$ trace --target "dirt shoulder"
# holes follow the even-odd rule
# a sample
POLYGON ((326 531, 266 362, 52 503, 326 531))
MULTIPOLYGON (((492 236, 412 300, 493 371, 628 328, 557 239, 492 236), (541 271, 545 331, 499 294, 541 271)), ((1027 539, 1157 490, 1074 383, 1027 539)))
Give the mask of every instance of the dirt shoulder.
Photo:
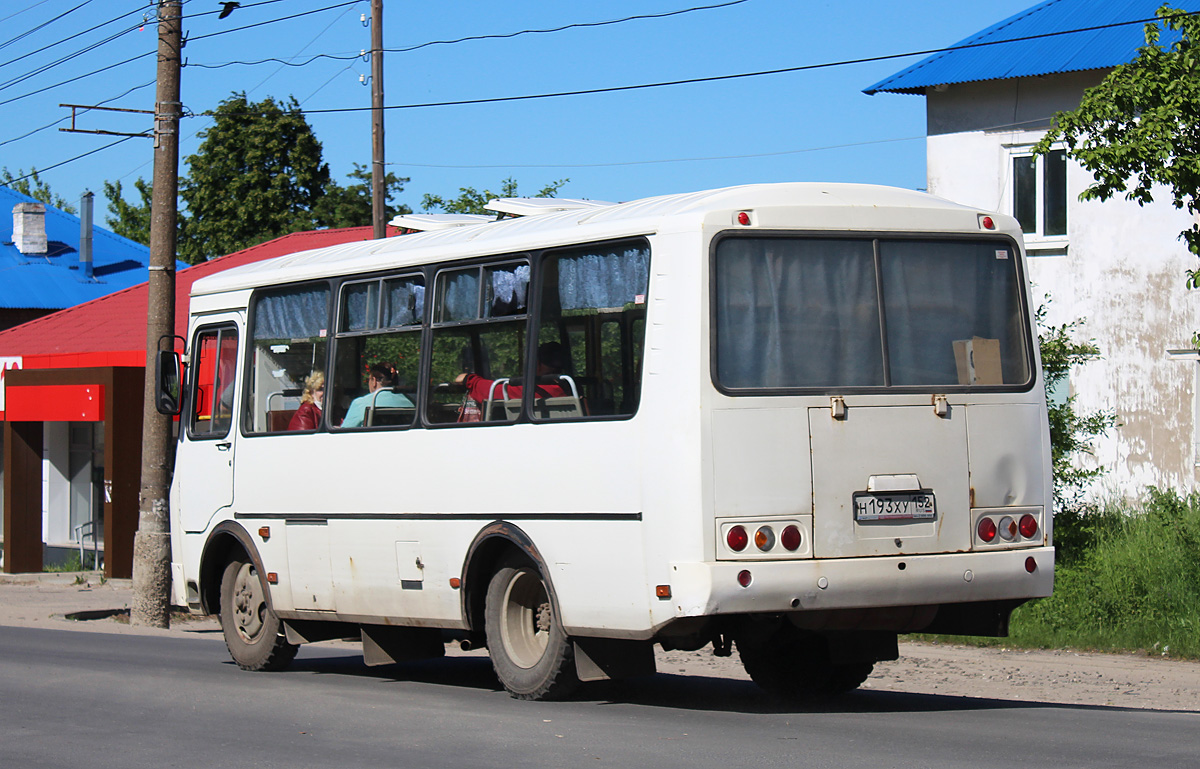
MULTIPOLYGON (((1110 654, 966 647, 954 645, 901 642, 899 661, 880 663, 862 688, 990 699, 1200 712, 1200 663, 1134 654, 1110 654)), ((0 625, 65 629, 87 632, 220 638, 219 625, 213 617, 175 621, 169 630, 129 626, 126 613, 133 597, 129 580, 102 582, 94 575, 81 575, 81 583, 72 575, 0 575, 0 625)), ((747 680, 737 657, 717 658, 707 649, 696 652, 658 652, 658 668, 661 672, 747 680)))

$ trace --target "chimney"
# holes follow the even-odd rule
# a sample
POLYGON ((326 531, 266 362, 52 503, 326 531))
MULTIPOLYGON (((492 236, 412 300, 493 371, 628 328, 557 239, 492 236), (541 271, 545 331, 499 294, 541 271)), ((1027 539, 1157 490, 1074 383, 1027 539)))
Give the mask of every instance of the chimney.
POLYGON ((81 225, 80 238, 80 265, 83 273, 84 279, 89 281, 93 279, 93 262, 92 255, 93 233, 93 211, 94 193, 85 190, 81 199, 81 214, 80 221, 81 225))
POLYGON ((47 254, 48 246, 45 225, 45 205, 41 203, 20 203, 13 207, 13 241, 20 253, 28 255, 43 255, 47 254))

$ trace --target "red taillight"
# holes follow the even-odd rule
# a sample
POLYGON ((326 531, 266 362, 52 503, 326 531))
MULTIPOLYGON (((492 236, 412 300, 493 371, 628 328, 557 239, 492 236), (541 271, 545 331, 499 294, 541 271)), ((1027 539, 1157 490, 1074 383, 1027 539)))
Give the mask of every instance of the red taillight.
POLYGON ((751 222, 751 218, 748 212, 743 211, 736 214, 736 220, 738 224, 745 226, 749 225, 751 222))
POLYGON ((980 222, 983 228, 989 230, 995 229, 995 224, 993 219, 989 216, 985 216, 981 218, 980 222))
POLYGON ((979 520, 977 531, 979 538, 984 542, 992 542, 997 533, 997 528, 995 523, 991 518, 985 517, 979 520))
POLYGON ((1037 564, 1035 559, 1031 556, 1026 558, 1025 564, 1025 568, 1027 572, 1032 574, 1037 568, 1037 564))
POLYGON ((1030 514, 1024 514, 1020 520, 1019 525, 1019 530, 1023 538, 1029 539, 1035 537, 1038 532, 1038 523, 1036 517, 1030 514))
POLYGON ((740 525, 735 525, 728 530, 727 537, 727 544, 730 549, 735 552, 741 552, 747 546, 749 539, 746 529, 740 525))
POLYGON ((744 588, 749 586, 752 581, 752 576, 750 570, 743 570, 738 573, 737 578, 738 584, 744 588))
POLYGON ((797 526, 793 525, 789 525, 783 531, 781 535, 781 542, 785 549, 792 551, 798 550, 802 542, 801 532, 797 526))

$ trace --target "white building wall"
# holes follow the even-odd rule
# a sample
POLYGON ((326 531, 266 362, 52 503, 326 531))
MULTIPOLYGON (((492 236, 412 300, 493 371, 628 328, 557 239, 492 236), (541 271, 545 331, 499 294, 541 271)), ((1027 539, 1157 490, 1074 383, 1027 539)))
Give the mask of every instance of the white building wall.
MULTIPOLYGON (((1200 330, 1200 297, 1184 288, 1185 270, 1199 266, 1177 235, 1191 224, 1191 217, 1171 206, 1166 191, 1145 208, 1124 200, 1082 203, 1077 195, 1093 181, 1089 173, 1068 160, 1068 233, 1065 239, 1027 239, 1034 293, 1052 297, 1046 321, 1054 325, 1082 318, 1080 337, 1094 339, 1104 358, 1073 371, 1070 384, 1080 410, 1115 410, 1121 426, 1096 442, 1096 460, 1109 471, 1096 491, 1136 497, 1149 484, 1189 490, 1197 488, 1197 372, 1200 362, 1172 357, 1167 351, 1191 347, 1191 333, 1200 330)), ((931 193, 966 204, 1012 214, 1011 152, 1039 140, 1053 112, 1077 106, 1083 88, 1098 82, 1102 73, 1078 74, 956 85, 927 96, 929 135, 927 142, 928 188, 931 193)))

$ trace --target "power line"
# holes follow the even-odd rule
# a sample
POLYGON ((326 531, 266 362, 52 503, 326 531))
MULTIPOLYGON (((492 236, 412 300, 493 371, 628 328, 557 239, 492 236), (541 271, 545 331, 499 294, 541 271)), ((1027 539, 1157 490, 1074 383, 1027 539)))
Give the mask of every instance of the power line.
MULTIPOLYGON (((561 97, 600 94, 723 81, 824 69, 858 64, 871 63, 962 50, 966 50, 1093 31, 1156 21, 1158 19, 1149 18, 1140 20, 1113 23, 1061 31, 1044 33, 996 41, 984 41, 940 48, 806 65, 732 74, 710 76, 630 85, 524 95, 393 105, 382 107, 388 110, 398 110, 437 107, 461 106, 534 100, 561 97)), ((371 110, 370 106, 305 110, 300 111, 305 114, 351 113, 371 110)), ((199 113, 208 116, 212 112, 199 113)))
POLYGON ((0 64, 0 68, 37 54, 59 45, 120 20, 128 16, 142 12, 141 9, 136 9, 113 18, 70 36, 59 39, 39 49, 28 52, 0 64))
POLYGON ((40 174, 68 164, 88 156, 93 155, 135 137, 124 137, 111 143, 84 153, 50 166, 46 167, 22 177, 11 180, 8 185, 31 178, 36 173, 40 174))
MULTIPOLYGON (((507 39, 530 34, 554 33, 576 28, 587 28, 624 23, 630 21, 663 18, 700 11, 719 9, 747 2, 749 0, 733 0, 719 4, 693 7, 664 13, 635 15, 617 19, 595 22, 583 22, 542 29, 529 29, 508 33, 471 36, 447 40, 431 41, 408 47, 392 49, 381 49, 386 53, 404 53, 435 45, 448 45, 466 42, 493 39, 507 39)), ((276 62, 285 66, 304 67, 320 59, 348 61, 360 58, 362 54, 345 55, 327 54, 318 54, 300 63, 276 58, 270 58, 253 61, 235 61, 216 64, 191 64, 187 66, 215 69, 236 65, 254 66, 266 63, 276 62)))
POLYGON ((50 0, 39 0, 39 1, 30 6, 10 14, 0 19, 0 22, 6 21, 41 5, 49 1, 50 0))
POLYGON ((36 32, 65 17, 71 13, 89 4, 92 0, 83 0, 85 1, 51 19, 36 26, 6 41, 0 43, 0 49, 4 48, 36 32))
POLYGON ((116 63, 42 88, 4 101, 0 101, 1 106, 68 84, 118 67, 148 56, 155 55, 155 51, 150 51, 145 53, 136 55, 132 57, 116 63))
MULTIPOLYGON (((0 147, 20 140, 63 123, 69 120, 71 116, 65 116, 48 124, 11 139, 0 141, 0 147)), ((132 87, 120 94, 100 102, 95 106, 100 106, 109 103, 125 96, 137 90, 148 87, 155 84, 156 80, 152 80, 137 86, 132 87)))
POLYGON ((188 43, 221 35, 229 34, 270 24, 310 15, 359 3, 364 0, 347 0, 349 1, 312 10, 247 25, 188 38, 188 43))

